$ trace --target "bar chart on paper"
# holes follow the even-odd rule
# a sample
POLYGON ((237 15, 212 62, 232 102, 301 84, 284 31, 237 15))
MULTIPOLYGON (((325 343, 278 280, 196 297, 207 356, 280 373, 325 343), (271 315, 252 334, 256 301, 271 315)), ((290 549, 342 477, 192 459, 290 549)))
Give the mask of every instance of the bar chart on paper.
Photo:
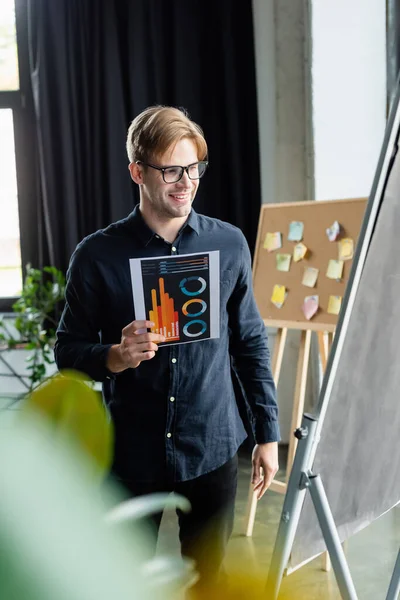
POLYGON ((162 334, 171 341, 179 340, 179 316, 177 311, 175 310, 174 299, 169 297, 169 294, 165 292, 165 285, 164 278, 159 278, 159 305, 157 302, 157 291, 155 288, 151 289, 152 304, 152 308, 149 312, 148 319, 156 324, 151 331, 153 332, 162 334))
POLYGON ((214 251, 188 255, 177 255, 166 257, 155 257, 144 259, 130 259, 132 285, 136 319, 145 319, 154 322, 151 332, 164 334, 167 343, 184 343, 219 337, 219 251, 214 251))

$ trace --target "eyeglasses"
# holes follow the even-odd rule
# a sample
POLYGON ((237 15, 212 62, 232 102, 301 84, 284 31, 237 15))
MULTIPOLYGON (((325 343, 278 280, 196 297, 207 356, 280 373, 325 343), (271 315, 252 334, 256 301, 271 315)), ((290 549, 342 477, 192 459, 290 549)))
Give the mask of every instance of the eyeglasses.
POLYGON ((162 172, 162 176, 165 183, 174 183, 179 181, 183 176, 185 170, 190 180, 195 180, 200 179, 204 174, 208 165, 208 161, 201 161, 191 164, 187 166, 177 166, 159 167, 152 164, 146 163, 142 161, 136 161, 137 164, 142 164, 162 172))

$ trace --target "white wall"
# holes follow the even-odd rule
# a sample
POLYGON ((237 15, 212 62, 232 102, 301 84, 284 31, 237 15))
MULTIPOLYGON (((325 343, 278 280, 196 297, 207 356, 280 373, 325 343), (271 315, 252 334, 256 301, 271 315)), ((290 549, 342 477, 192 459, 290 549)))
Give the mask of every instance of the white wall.
POLYGON ((368 196, 370 191, 383 139, 386 119, 386 10, 384 0, 312 0, 312 96, 315 163, 315 198, 321 200, 368 196))
MULTIPOLYGON (((262 203, 344 198, 368 196, 373 178, 384 133, 386 114, 386 82, 385 3, 381 0, 253 0, 260 148, 262 203)), ((291 332, 287 345, 278 393, 282 439, 288 443, 298 350, 298 332, 291 332)), ((312 360, 312 380, 309 384, 307 398, 308 406, 318 392, 318 381, 316 361, 312 360)), ((273 330, 269 330, 271 351, 275 338, 273 330)))

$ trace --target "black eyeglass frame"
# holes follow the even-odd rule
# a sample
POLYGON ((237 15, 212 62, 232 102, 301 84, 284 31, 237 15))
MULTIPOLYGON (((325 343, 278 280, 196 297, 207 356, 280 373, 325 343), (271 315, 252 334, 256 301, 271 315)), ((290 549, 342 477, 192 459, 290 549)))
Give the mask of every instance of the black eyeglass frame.
POLYGON ((148 163, 138 160, 140 161, 136 161, 136 164, 142 164, 162 172, 162 177, 164 182, 168 184, 171 183, 175 183, 181 180, 185 170, 190 180, 199 180, 205 173, 208 166, 208 161, 197 161, 186 166, 176 165, 170 165, 166 167, 161 167, 148 163), (165 171, 172 168, 178 168, 182 169, 180 177, 174 181, 170 182, 165 180, 165 171), (189 168, 195 165, 199 165, 200 164, 206 165, 204 171, 201 176, 194 178, 190 176, 189 172, 189 168))

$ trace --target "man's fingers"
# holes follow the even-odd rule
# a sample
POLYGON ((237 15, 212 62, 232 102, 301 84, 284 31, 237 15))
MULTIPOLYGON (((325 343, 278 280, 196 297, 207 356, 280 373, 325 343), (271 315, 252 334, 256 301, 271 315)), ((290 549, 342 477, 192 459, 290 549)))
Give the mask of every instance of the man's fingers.
POLYGON ((140 362, 154 358, 154 357, 156 353, 155 351, 146 351, 148 352, 143 352, 140 356, 140 362))
POLYGON ((261 480, 261 476, 260 465, 257 463, 253 463, 252 468, 252 474, 251 478, 252 484, 256 484, 261 480))
POLYGON ((137 344, 145 342, 150 343, 148 342, 161 343, 166 340, 165 339, 164 335, 153 333, 146 333, 138 334, 137 332, 132 335, 129 337, 134 338, 132 341, 137 344))
POLYGON ((136 367, 139 366, 142 361, 151 360, 155 355, 158 350, 158 346, 154 343, 150 342, 143 342, 145 343, 134 344, 132 353, 131 354, 132 366, 136 367))
POLYGON ((126 325, 126 327, 122 330, 125 335, 134 335, 139 329, 139 332, 144 333, 149 329, 153 328, 154 326, 154 322, 146 320, 136 320, 126 325))
POLYGON ((254 487, 253 488, 254 493, 256 493, 258 500, 260 497, 260 490, 262 489, 264 484, 264 480, 263 471, 261 467, 257 462, 256 464, 253 468, 253 471, 254 475, 252 481, 254 487))
POLYGON ((257 495, 257 499, 260 500, 262 498, 266 491, 268 486, 267 487, 266 482, 264 479, 263 484, 259 490, 258 489, 257 495))
POLYGON ((267 479, 265 476, 262 482, 262 486, 260 486, 260 488, 258 492, 258 499, 261 499, 272 482, 273 477, 272 475, 267 479))
POLYGON ((151 341, 146 341, 134 345, 135 351, 141 353, 141 352, 152 351, 157 352, 159 348, 157 344, 151 341))
POLYGON ((278 470, 269 470, 266 477, 265 475, 263 479, 256 487, 258 488, 253 491, 257 491, 257 499, 261 499, 271 484, 277 471, 278 470))
POLYGON ((124 338, 129 338, 130 342, 135 344, 139 344, 144 342, 148 342, 161 343, 165 341, 165 336, 155 333, 147 332, 147 330, 141 329, 130 328, 130 324, 127 327, 123 329, 122 333, 124 338))
POLYGON ((263 496, 265 492, 268 487, 267 483, 268 483, 264 476, 259 483, 254 487, 254 492, 256 493, 258 501, 263 496))

